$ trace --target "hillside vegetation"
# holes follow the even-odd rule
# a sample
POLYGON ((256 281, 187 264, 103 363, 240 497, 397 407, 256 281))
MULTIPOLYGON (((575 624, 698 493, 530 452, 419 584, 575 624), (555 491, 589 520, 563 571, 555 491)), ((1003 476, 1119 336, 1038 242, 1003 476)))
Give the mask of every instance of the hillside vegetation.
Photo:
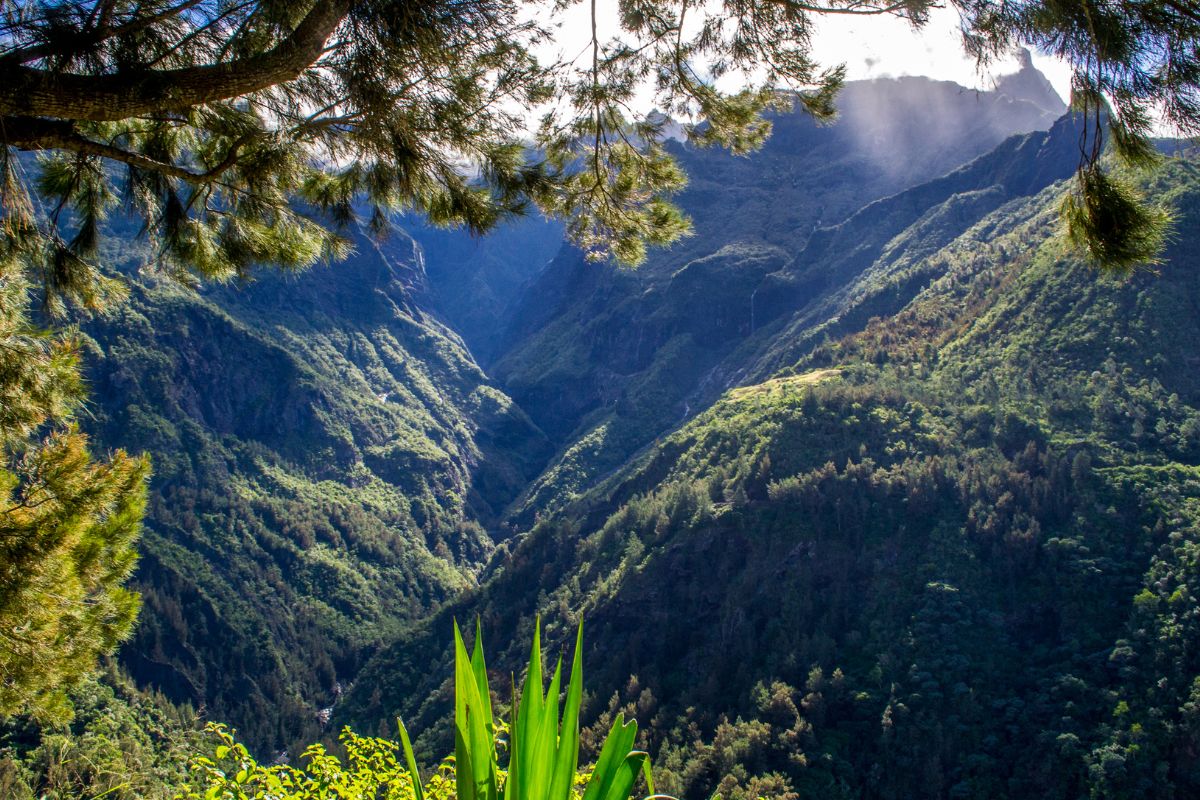
MULTIPOLYGON (((102 446, 150 453, 154 469, 137 583, 144 605, 140 625, 119 659, 135 682, 235 726, 258 753, 296 752, 324 730, 332 708, 374 650, 473 586, 497 544, 590 485, 687 413, 685 395, 747 331, 741 310, 726 314, 724 297, 750 296, 763 275, 790 263, 777 253, 808 234, 780 216, 762 217, 750 231, 751 196, 764 212, 781 191, 807 219, 850 214, 862 201, 937 175, 1023 127, 1050 126, 1052 109, 1001 93, 965 94, 953 85, 916 79, 851 85, 843 97, 845 122, 825 130, 797 115, 779 119, 777 135, 760 160, 680 152, 698 178, 684 200, 704 233, 635 274, 596 264, 586 268, 626 288, 630 279, 660 287, 638 302, 654 312, 637 335, 646 337, 645 371, 614 382, 602 352, 576 349, 602 333, 559 326, 543 330, 516 355, 509 334, 525 325, 532 303, 560 303, 548 282, 578 279, 577 270, 546 261, 561 248, 562 229, 539 220, 525 221, 481 242, 404 218, 401 231, 379 244, 361 236, 349 261, 303 274, 262 273, 252 284, 187 290, 137 271, 148 256, 115 221, 115 244, 104 257, 131 281, 131 299, 110 315, 84 324, 92 401, 90 428, 102 446), (946 121, 937 143, 913 144, 914 159, 897 170, 866 139, 915 103, 946 121), (552 348, 530 365, 548 402, 537 402, 505 367, 491 380, 475 360, 530 359, 541 348, 552 348), (594 406, 597 381, 614 392, 583 426, 554 420, 594 406), (835 174, 845 175, 840 195, 811 196, 835 174), (736 200, 744 208, 733 229, 721 207, 736 200), (558 363, 580 373, 583 384, 563 379, 558 363)), ((619 291, 593 321, 600 326, 624 326, 619 291)))
POLYGON ((796 361, 770 381, 739 387, 515 543, 478 590, 370 663, 344 717, 366 722, 397 710, 434 715, 438 685, 422 679, 447 615, 480 615, 495 639, 507 640, 539 612, 559 638, 583 615, 596 651, 606 653, 599 684, 625 689, 591 699, 592 717, 625 711, 647 721, 661 789, 684 796, 963 797, 1185 797, 1200 791, 1200 682, 1196 641, 1200 489, 1200 395, 1190 360, 1200 329, 1196 239, 1200 223, 1200 167, 1186 159, 1170 161, 1151 187, 1178 213, 1174 243, 1161 267, 1124 281, 1099 277, 1064 252, 1057 234, 1058 187, 992 205, 945 228, 963 198, 956 193, 920 215, 844 286, 837 315, 804 341, 783 332, 796 361), (942 246, 913 250, 917 232, 946 230, 942 246))
POLYGON ((120 652, 122 663, 137 681, 237 726, 249 743, 269 753, 307 743, 321 730, 320 710, 333 704, 372 646, 467 588, 495 544, 486 529, 549 455, 543 436, 474 363, 458 336, 417 304, 426 288, 421 250, 409 237, 398 233, 379 248, 364 238, 351 262, 301 275, 265 276, 253 285, 190 292, 164 282, 134 279, 132 298, 111 316, 88 324, 95 431, 103 443, 152 453, 154 476, 137 580, 144 606, 137 634, 120 652))
POLYGON ((553 652, 586 620, 590 687, 581 700, 580 759, 589 764, 618 719, 637 718, 658 790, 686 798, 1163 798, 1200 795, 1200 380, 1194 344, 1200 337, 1200 162, 1185 155, 1134 181, 1177 215, 1164 263, 1123 280, 1095 273, 1064 248, 1058 211, 1081 135, 1029 69, 980 95, 919 78, 851 84, 843 97, 845 123, 822 129, 799 117, 778 117, 772 143, 754 160, 719 157, 669 144, 695 179, 681 197, 698 234, 632 272, 584 261, 553 224, 529 219, 490 245, 410 220, 388 241, 359 240, 352 260, 305 274, 264 274, 255 284, 186 290, 136 271, 145 254, 131 246, 108 254, 131 282, 132 298, 111 316, 84 324, 93 406, 86 428, 101 446, 151 454, 154 472, 136 587, 144 599, 140 625, 105 678, 76 691, 77 721, 58 732, 17 723, 0 732, 0 787, 24 796, 168 797, 183 783, 184 758, 215 743, 197 740, 197 718, 231 724, 245 750, 221 727, 212 764, 238 758, 262 784, 358 763, 297 760, 311 743, 365 749, 402 796, 421 800, 392 742, 398 715, 416 732, 419 761, 432 765, 455 749, 453 623, 478 619, 496 654, 480 681, 506 687, 525 662, 527 637, 539 615, 553 652), (84 775, 61 770, 54 751, 99 765, 84 775))
POLYGON ((978 197, 950 219, 988 211, 1009 198, 1036 191, 1069 174, 1076 159, 1078 128, 1039 105, 1048 103, 1040 92, 1014 97, 1003 92, 969 92, 952 83, 906 78, 849 83, 838 100, 842 115, 834 126, 819 126, 801 114, 778 118, 767 146, 748 160, 675 147, 692 180, 679 202, 696 221, 696 235, 654 256, 634 272, 587 263, 577 251, 565 250, 535 278, 513 312, 500 348, 487 367, 559 448, 551 467, 527 489, 510 515, 519 526, 529 526, 539 513, 557 509, 627 461, 637 450, 712 403, 725 387, 768 377, 790 361, 779 357, 785 326, 796 336, 831 315, 830 304, 883 244, 950 196, 978 197))

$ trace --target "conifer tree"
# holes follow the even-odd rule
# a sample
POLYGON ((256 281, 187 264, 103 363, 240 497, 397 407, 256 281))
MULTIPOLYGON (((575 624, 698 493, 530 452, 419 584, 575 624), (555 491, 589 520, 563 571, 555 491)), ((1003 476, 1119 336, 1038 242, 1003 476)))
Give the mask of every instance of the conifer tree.
POLYGON ((21 713, 45 720, 63 720, 71 715, 65 692, 96 667, 98 656, 108 653, 129 633, 139 605, 137 596, 123 585, 136 564, 136 544, 145 501, 146 461, 117 452, 104 462, 90 457, 87 438, 71 420, 82 399, 82 387, 72 339, 66 334, 52 335, 34 328, 28 317, 27 280, 9 261, 0 261, 0 718, 21 713))

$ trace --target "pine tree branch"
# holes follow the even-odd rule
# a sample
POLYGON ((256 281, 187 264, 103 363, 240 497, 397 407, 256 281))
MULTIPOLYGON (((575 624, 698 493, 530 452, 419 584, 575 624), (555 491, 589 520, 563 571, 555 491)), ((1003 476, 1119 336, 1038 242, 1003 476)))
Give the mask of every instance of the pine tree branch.
POLYGON ((1181 2, 1174 0, 1164 0, 1164 5, 1175 11, 1179 15, 1186 18, 1193 23, 1200 23, 1200 9, 1197 9, 1193 3, 1181 2))
POLYGON ((157 13, 132 19, 124 24, 115 26, 103 26, 84 32, 67 47, 57 44, 43 44, 15 50, 0 56, 0 65, 17 64, 26 64, 32 61, 50 56, 60 57, 79 53, 95 47, 108 39, 141 31, 198 5, 205 0, 186 0, 182 3, 157 13))
POLYGON ((292 33, 268 51, 241 59, 202 66, 139 73, 98 75, 60 74, 21 65, 0 65, 0 115, 52 118, 63 120, 115 121, 166 110, 179 110, 237 97, 293 80, 322 56, 327 40, 351 9, 351 0, 319 0, 292 33))
MULTIPOLYGON (((822 5, 815 5, 810 3, 796 2, 796 0, 768 0, 768 2, 793 10, 821 15, 876 16, 880 15, 895 14, 908 8, 910 4, 902 0, 882 5, 877 5, 871 0, 864 0, 850 3, 844 6, 822 5)), ((934 3, 930 3, 930 8, 941 7, 934 3)))
POLYGON ((15 117, 0 118, 0 140, 10 146, 29 151, 52 150, 64 150, 84 155, 96 156, 124 163, 143 170, 181 179, 190 183, 201 184, 210 182, 232 167, 236 163, 242 147, 250 140, 250 135, 243 136, 233 143, 222 162, 206 172, 196 172, 172 163, 165 162, 106 143, 93 140, 79 133, 72 122, 60 120, 50 120, 15 117))

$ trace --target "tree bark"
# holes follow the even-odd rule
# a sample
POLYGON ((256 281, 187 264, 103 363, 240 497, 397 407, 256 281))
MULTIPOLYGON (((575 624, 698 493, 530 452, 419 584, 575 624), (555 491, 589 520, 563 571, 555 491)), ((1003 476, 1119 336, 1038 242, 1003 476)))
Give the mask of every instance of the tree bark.
POLYGON ((251 137, 245 136, 232 143, 222 162, 206 172, 193 171, 179 165, 159 161, 135 152, 89 138, 77 132, 74 121, 15 117, 2 117, 0 121, 0 141, 10 146, 29 151, 62 150, 114 160, 148 171, 156 172, 193 183, 202 183, 215 178, 235 164, 242 148, 251 137))
POLYGON ((126 74, 87 75, 59 73, 18 65, 0 67, 0 115, 52 118, 66 120, 115 121, 162 111, 182 110, 207 103, 230 99, 295 79, 322 56, 327 40, 350 10, 351 0, 319 0, 290 35, 270 50, 238 60, 194 67, 126 74))

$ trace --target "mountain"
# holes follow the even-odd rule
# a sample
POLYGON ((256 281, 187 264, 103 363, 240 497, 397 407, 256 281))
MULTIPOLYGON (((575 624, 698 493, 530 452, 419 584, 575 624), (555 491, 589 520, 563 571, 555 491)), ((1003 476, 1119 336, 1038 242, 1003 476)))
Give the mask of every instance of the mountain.
POLYGON ((434 722, 444 703, 449 618, 480 617, 492 648, 507 649, 499 664, 516 665, 536 613, 555 648, 585 619, 591 718, 603 722, 619 710, 638 715, 655 758, 658 789, 679 796, 774 797, 1187 797, 1200 792, 1197 637, 1200 535, 1200 386, 1191 367, 1200 326, 1200 163, 1176 158, 1143 186, 1176 210, 1175 238, 1162 265, 1125 281, 1098 275, 1065 250, 1057 231, 1062 184, 1004 183, 1019 163, 1033 174, 1048 143, 1009 142, 967 172, 990 166, 991 186, 1026 187, 993 203, 956 190, 959 172, 912 191, 931 201, 839 286, 820 334, 800 339, 794 326, 777 329, 790 365, 734 389, 497 554, 480 586, 375 657, 338 713, 363 725, 401 712, 436 751, 446 735, 434 722))
POLYGON ((765 151, 744 160, 668 142, 692 178, 679 200, 696 221, 696 234, 632 271, 586 262, 549 220, 525 218, 482 240, 403 216, 390 239, 358 238, 352 259, 300 275, 266 271, 249 285, 183 288, 139 267, 151 256, 132 236, 117 235, 104 259, 130 283, 128 303, 80 326, 93 404, 84 424, 100 447, 150 452, 155 468, 136 587, 145 600, 139 628, 101 678, 77 689, 75 722, 54 732, 19 720, 0 726, 0 794, 171 797, 197 744, 197 718, 231 723, 260 759, 288 759, 347 724, 388 737, 403 715, 427 764, 450 751, 451 620, 480 619, 496 678, 518 671, 537 618, 553 651, 586 622, 585 759, 618 712, 638 718, 660 790, 682 798, 1179 798, 1200 796, 1200 385, 1195 343, 1200 336, 1200 159, 1175 142, 1161 171, 1127 177, 1176 216, 1164 262, 1123 280, 1094 272, 1062 243, 1059 213, 1084 133, 1027 54, 986 93, 916 77, 849 83, 833 126, 781 113, 765 151))
POLYGON ((559 448, 550 469, 523 495, 510 514, 517 525, 528 525, 539 513, 560 508, 652 440, 709 403, 751 363, 766 358, 787 318, 810 327, 809 310, 828 301, 871 253, 952 192, 981 208, 1039 188, 1068 174, 1076 160, 1068 149, 1078 146, 1066 121, 1051 133, 1056 117, 1033 102, 998 92, 976 92, 919 77, 849 83, 841 96, 839 122, 821 127, 799 113, 774 119, 774 133, 763 151, 746 160, 675 146, 692 182, 678 199, 695 220, 697 234, 674 248, 655 254, 635 272, 588 263, 569 249, 532 281, 489 370, 559 448), (838 257, 849 261, 833 269, 824 260, 840 231, 843 237, 867 236, 838 257), (985 159, 925 189, 916 189, 978 157, 985 159))
MULTIPOLYGON (((390 240, 359 239, 353 259, 301 275, 264 272, 253 284, 186 290, 135 269, 147 254, 128 243, 108 255, 131 280, 132 300, 113 317, 85 324, 94 410, 88 426, 103 446, 150 451, 156 462, 138 586, 146 602, 139 630, 120 655, 121 670, 158 697, 234 724, 257 753, 280 758, 348 723, 387 736, 402 713, 429 759, 444 754, 450 618, 480 617, 499 672, 517 668, 536 615, 556 647, 586 618, 589 743, 618 710, 638 716, 664 789, 679 796, 770 797, 1186 797, 1200 789, 1195 610, 1200 406, 1193 353, 1200 316, 1194 265, 1200 174, 1188 155, 1137 181, 1179 215, 1172 246, 1159 270, 1121 281, 1098 275, 1067 253, 1058 236, 1058 205, 1076 164, 1081 130, 1028 62, 987 93, 914 77, 847 85, 837 125, 819 127, 800 114, 777 115, 767 149, 746 160, 669 142, 693 179, 680 198, 698 232, 634 272, 586 262, 551 221, 527 218, 482 240, 403 217, 390 240)), ((120 694, 87 719, 142 715, 142 701, 120 694)))
MULTIPOLYGON (((150 452, 156 464, 138 585, 145 602, 141 625, 120 659, 136 682, 233 724, 256 750, 276 754, 313 738, 371 653, 473 586, 498 543, 592 487, 640 448, 717 399, 747 343, 811 301, 787 291, 806 280, 800 256, 871 199, 888 197, 947 172, 1019 131, 1051 127, 1053 115, 1018 91, 979 93, 924 78, 851 83, 843 94, 839 124, 819 128, 801 114, 779 115, 770 145, 751 160, 672 145, 694 179, 680 200, 696 220, 698 235, 632 273, 587 263, 563 243, 561 226, 535 218, 521 221, 482 241, 403 217, 395 236, 379 244, 362 237, 348 262, 299 276, 266 272, 250 285, 184 290, 134 269, 148 255, 128 243, 108 255, 132 280, 132 300, 114 316, 88 323, 94 416, 90 426, 101 445, 150 452)), ((958 191, 984 180, 970 175, 944 187, 958 191)), ((813 296, 830 297, 841 274, 813 296)), ((1049 134, 1029 134, 1028 150, 1049 134)))
MULTIPOLYGON (((399 232, 381 245, 361 238, 356 256, 342 264, 297 275, 265 273, 249 286, 189 290, 131 272, 132 298, 112 316, 86 325, 94 419, 88 424, 102 445, 149 452, 155 461, 149 510, 136 582, 145 602, 136 636, 121 650, 121 663, 138 682, 234 724, 255 747, 272 753, 312 739, 320 729, 319 710, 331 706, 372 647, 467 588, 495 545, 487 529, 551 454, 545 437, 474 362, 460 337, 425 307, 429 291, 423 252, 412 238, 399 232)), ((113 262, 134 265, 145 256, 134 248, 111 254, 113 262)))
POLYGON ((1018 72, 998 76, 994 82, 994 90, 1011 98, 1016 102, 1028 103, 1050 115, 1057 117, 1067 112, 1067 107, 1050 82, 1034 65, 1031 52, 1024 47, 1017 50, 1018 72))
POLYGON ((485 236, 472 236, 456 229, 438 229, 413 216, 405 216, 398 224, 420 245, 426 264, 426 287, 425 304, 462 338, 474 358, 483 366, 492 362, 499 342, 497 331, 503 329, 525 296, 528 282, 540 274, 565 246, 563 225, 532 214, 506 222, 485 236))

